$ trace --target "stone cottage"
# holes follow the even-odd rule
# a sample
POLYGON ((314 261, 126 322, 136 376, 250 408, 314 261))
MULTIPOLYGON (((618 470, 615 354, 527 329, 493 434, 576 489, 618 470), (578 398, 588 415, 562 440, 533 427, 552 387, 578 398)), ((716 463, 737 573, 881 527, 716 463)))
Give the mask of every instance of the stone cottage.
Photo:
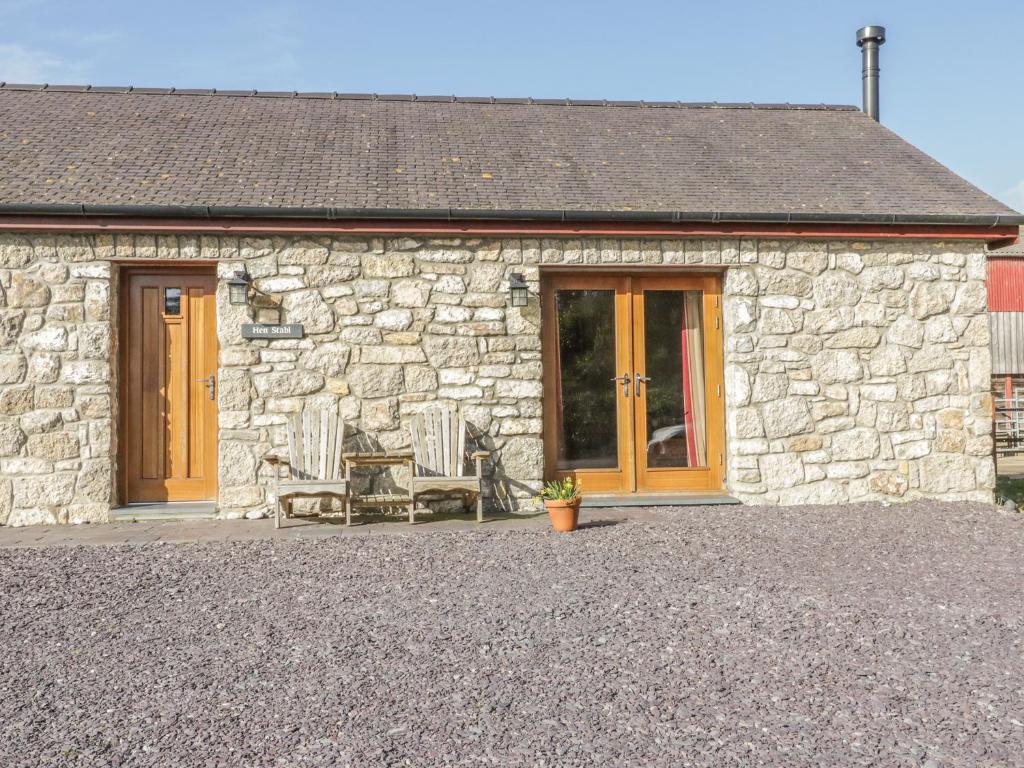
POLYGON ((309 407, 337 411, 355 439, 380 451, 406 448, 411 415, 439 405, 455 406, 468 419, 474 443, 492 452, 485 470, 488 508, 514 510, 528 506, 542 479, 574 474, 593 498, 643 495, 677 501, 717 492, 756 505, 937 498, 991 501, 993 484, 989 333, 985 285, 987 248, 1014 242, 1022 219, 852 106, 658 103, 3 85, 0 99, 0 524, 106 521, 113 507, 137 502, 209 500, 223 517, 261 514, 273 500, 266 454, 282 450, 288 416, 309 407))

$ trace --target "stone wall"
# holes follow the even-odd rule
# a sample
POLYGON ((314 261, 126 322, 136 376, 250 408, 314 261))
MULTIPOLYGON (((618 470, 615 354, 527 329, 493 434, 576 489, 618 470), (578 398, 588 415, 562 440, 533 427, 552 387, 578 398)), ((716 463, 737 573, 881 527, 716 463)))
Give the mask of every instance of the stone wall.
POLYGON ((412 412, 442 402, 457 404, 472 424, 479 444, 494 451, 487 490, 488 505, 516 510, 529 501, 542 477, 540 313, 536 300, 522 310, 506 306, 508 274, 522 271, 535 291, 544 264, 709 269, 724 271, 728 491, 750 503, 934 498, 991 500, 993 482, 984 252, 982 243, 689 240, 354 238, 303 238, 1 235, 0 257, 0 523, 102 521, 114 497, 117 260, 210 260, 223 279, 244 264, 260 289, 279 297, 285 321, 305 324, 306 339, 246 342, 239 333, 251 310, 229 305, 223 284, 218 299, 221 514, 231 517, 267 508, 269 480, 261 456, 284 446, 284 421, 305 404, 337 408, 360 440, 390 450, 408 445, 405 423, 412 412))

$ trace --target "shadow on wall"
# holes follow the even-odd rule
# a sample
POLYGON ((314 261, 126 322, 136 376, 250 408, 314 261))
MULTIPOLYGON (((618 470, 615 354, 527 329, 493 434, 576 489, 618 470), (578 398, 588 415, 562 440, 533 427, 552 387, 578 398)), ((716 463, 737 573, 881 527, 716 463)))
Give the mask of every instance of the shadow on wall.
MULTIPOLYGON (((464 473, 475 476, 475 465, 469 457, 476 451, 485 451, 491 454, 483 463, 482 492, 486 512, 492 514, 533 513, 533 508, 524 508, 522 494, 532 497, 538 493, 537 489, 507 477, 492 437, 467 421, 466 457, 464 461, 464 473)), ((384 466, 362 468, 352 475, 350 493, 361 495, 384 494, 405 494, 408 487, 408 469, 384 466)), ((466 505, 458 494, 435 494, 427 492, 417 495, 417 508, 438 513, 472 513, 475 508, 472 504, 466 505)), ((374 435, 357 427, 346 426, 345 452, 384 452, 387 450, 374 435)), ((338 513, 343 509, 340 502, 328 498, 318 499, 295 499, 295 511, 300 514, 306 512, 338 513)), ((405 507, 396 507, 395 511, 405 514, 405 507)))

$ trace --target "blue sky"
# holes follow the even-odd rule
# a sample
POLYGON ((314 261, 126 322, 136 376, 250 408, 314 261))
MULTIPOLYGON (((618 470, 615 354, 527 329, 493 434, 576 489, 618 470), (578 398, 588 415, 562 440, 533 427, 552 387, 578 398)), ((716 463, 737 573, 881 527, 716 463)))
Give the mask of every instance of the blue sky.
POLYGON ((865 23, 886 25, 889 39, 882 51, 882 121, 892 129, 991 194, 1024 210, 1024 54, 1024 3, 1019 0, 824 0, 624 2, 539 0, 406 2, 178 0, 172 3, 115 0, 0 0, 0 81, 119 85, 353 91, 362 92, 709 101, 826 102, 860 104, 860 60, 853 33, 865 23))

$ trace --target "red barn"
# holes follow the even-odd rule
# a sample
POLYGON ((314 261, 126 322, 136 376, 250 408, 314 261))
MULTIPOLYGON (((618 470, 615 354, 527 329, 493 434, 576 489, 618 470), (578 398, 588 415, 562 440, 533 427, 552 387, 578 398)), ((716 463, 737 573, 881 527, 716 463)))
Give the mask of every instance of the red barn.
POLYGON ((991 346, 993 361, 992 367, 995 392, 1011 398, 1015 389, 1024 390, 1024 240, 1014 245, 993 251, 989 254, 988 267, 988 304, 991 315, 991 346))

